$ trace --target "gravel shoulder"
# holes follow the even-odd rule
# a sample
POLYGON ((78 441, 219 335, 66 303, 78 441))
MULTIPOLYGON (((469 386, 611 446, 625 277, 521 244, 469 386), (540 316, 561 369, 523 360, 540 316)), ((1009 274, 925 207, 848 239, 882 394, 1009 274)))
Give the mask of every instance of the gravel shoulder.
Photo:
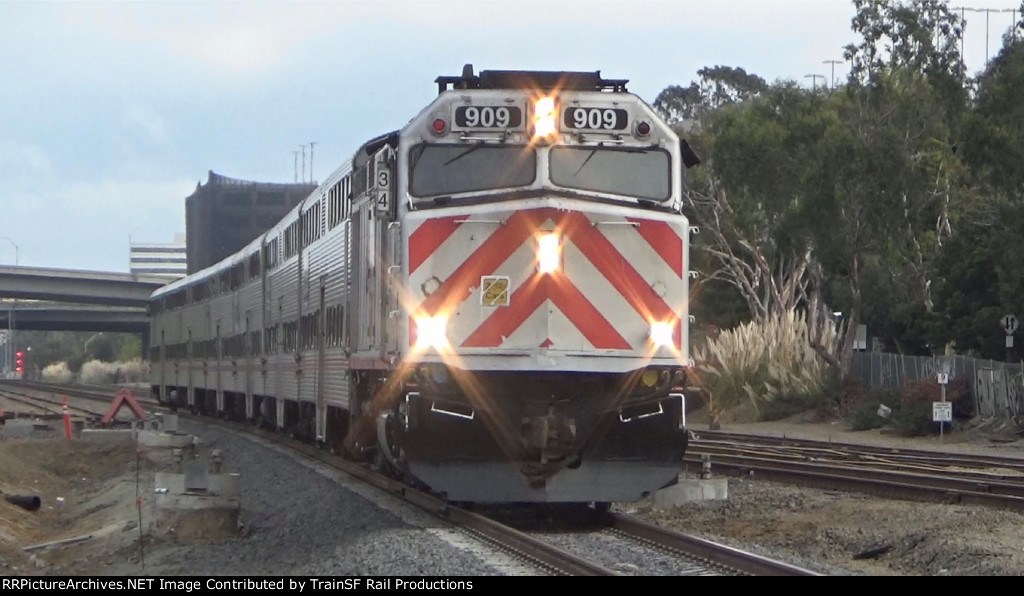
MULTIPOLYGON (((836 492, 744 478, 728 478, 728 500, 692 503, 669 510, 657 510, 649 501, 624 508, 662 524, 708 537, 832 575, 930 576, 1021 575, 1024 571, 1024 516, 1018 513, 973 506, 899 501, 846 492, 836 492)), ((1024 442, 1013 425, 988 421, 964 423, 945 435, 909 438, 892 435, 883 430, 851 431, 841 422, 808 422, 800 418, 768 423, 726 422, 723 431, 892 447, 1024 457, 1024 442)), ((690 426, 699 435, 700 424, 690 426)))
MULTIPOLYGON (((134 443, 69 442, 44 432, 25 437, 0 436, 0 489, 7 495, 39 495, 42 506, 33 512, 0 500, 0 575, 101 575, 194 576, 250 574, 335 576, 354 575, 472 576, 529 574, 534 571, 455 533, 429 516, 400 505, 381 506, 379 496, 331 471, 296 464, 284 454, 210 426, 182 427, 201 437, 200 448, 222 450, 226 469, 242 474, 241 533, 208 537, 202 540, 182 540, 170 533, 146 535, 138 530, 151 524, 154 473, 171 469, 169 450, 136 450, 134 443), (26 552, 24 547, 85 536, 83 541, 26 552)), ((727 500, 700 502, 661 511, 648 502, 616 506, 654 521, 831 575, 1019 575, 1024 573, 1024 515, 976 507, 915 503, 730 477, 727 500)), ((723 422, 722 430, 902 447, 1024 456, 1024 443, 1012 427, 975 421, 941 437, 902 438, 879 431, 851 432, 840 423, 809 422, 800 418, 770 423, 723 422)), ((694 417, 690 427, 699 434, 702 423, 694 417)))

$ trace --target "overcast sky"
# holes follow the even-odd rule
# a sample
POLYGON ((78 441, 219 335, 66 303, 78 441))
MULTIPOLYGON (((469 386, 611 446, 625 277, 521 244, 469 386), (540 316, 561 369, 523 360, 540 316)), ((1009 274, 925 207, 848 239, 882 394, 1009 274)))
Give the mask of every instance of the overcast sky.
MULTIPOLYGON (((851 0, 481 0, 229 2, 53 2, 0 0, 0 264, 127 272, 129 240, 169 242, 185 230, 184 201, 211 170, 230 177, 267 182, 321 181, 369 137, 399 128, 436 96, 436 76, 460 74, 463 64, 472 63, 476 69, 601 71, 605 77, 630 79, 629 89, 651 103, 666 86, 689 83, 703 66, 739 66, 768 80, 792 79, 810 87, 810 74, 832 76, 831 60, 842 60, 842 47, 854 39, 849 25, 854 12, 851 0)), ((967 13, 965 52, 969 73, 982 69, 986 55, 986 13, 967 13)), ((988 13, 988 53, 995 55, 1012 20, 1011 13, 988 13)), ((964 0, 950 5, 1008 10, 1020 6, 1019 0, 964 0)), ((836 79, 846 77, 846 64, 835 65, 836 79)))

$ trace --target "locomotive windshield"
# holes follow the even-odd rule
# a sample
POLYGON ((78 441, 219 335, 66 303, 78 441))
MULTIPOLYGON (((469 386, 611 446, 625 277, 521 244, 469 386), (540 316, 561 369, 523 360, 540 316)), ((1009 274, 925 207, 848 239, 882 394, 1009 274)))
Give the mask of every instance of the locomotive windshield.
POLYGON ((654 149, 556 146, 550 149, 550 176, 553 183, 560 186, 584 190, 623 195, 658 201, 670 199, 671 171, 670 155, 666 150, 654 149))
POLYGON ((420 144, 412 149, 410 160, 410 192, 417 196, 432 196, 524 186, 532 184, 536 177, 536 158, 534 149, 525 146, 476 144, 470 145, 420 144))

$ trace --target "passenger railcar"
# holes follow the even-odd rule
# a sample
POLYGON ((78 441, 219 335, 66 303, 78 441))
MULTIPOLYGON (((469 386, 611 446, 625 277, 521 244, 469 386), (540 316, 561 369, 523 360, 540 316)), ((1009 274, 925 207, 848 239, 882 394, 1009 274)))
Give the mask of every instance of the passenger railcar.
POLYGON ((403 128, 368 141, 284 219, 227 260, 156 290, 151 300, 152 386, 157 397, 200 412, 245 419, 339 448, 458 502, 632 502, 676 481, 687 440, 683 386, 688 363, 688 221, 681 211, 685 167, 698 162, 686 144, 621 80, 603 79, 598 72, 473 71, 468 64, 461 76, 437 77, 438 96, 403 128))

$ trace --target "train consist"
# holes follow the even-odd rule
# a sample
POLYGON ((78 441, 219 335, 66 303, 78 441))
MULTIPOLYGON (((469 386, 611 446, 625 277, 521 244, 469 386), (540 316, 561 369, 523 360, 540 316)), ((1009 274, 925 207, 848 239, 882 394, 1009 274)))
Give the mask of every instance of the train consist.
POLYGON ((476 75, 468 64, 462 75, 437 77, 438 96, 403 128, 370 140, 285 218, 232 257, 155 291, 150 302, 152 389, 160 399, 204 413, 244 419, 325 444, 460 502, 580 502, 601 504, 634 501, 676 481, 687 439, 683 387, 688 364, 688 298, 689 222, 681 212, 685 167, 698 162, 688 146, 621 80, 606 80, 597 72, 483 71, 476 75))

